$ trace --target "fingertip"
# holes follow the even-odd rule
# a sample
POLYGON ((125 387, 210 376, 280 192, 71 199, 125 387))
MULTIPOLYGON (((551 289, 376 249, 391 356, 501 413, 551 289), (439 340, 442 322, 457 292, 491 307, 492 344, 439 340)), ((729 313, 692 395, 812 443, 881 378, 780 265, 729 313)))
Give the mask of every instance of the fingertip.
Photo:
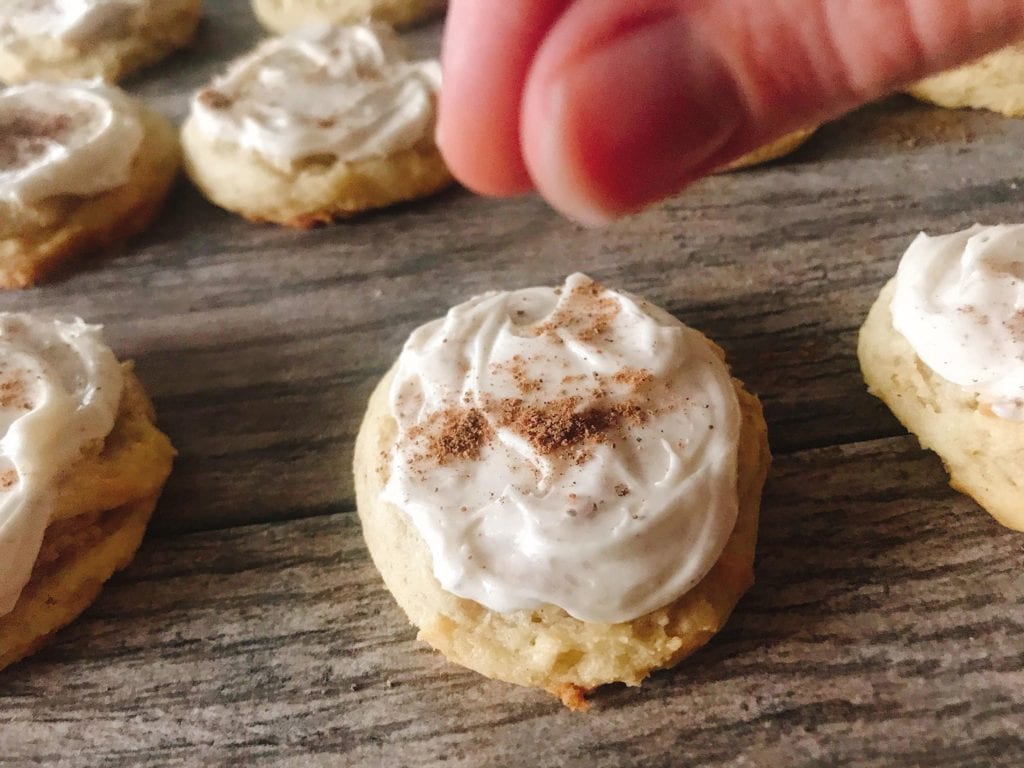
POLYGON ((650 3, 640 10, 619 6, 609 13, 609 2, 580 2, 556 25, 542 47, 527 83, 521 120, 525 163, 538 189, 554 207, 574 220, 593 226, 633 212, 677 192, 708 170, 713 159, 727 144, 743 120, 743 104, 729 73, 691 30, 686 16, 670 3, 650 3))
POLYGON ((482 136, 472 121, 472 115, 448 117, 449 113, 442 98, 435 137, 436 143, 451 173, 462 185, 479 194, 491 196, 511 196, 526 193, 533 189, 533 184, 519 151, 518 142, 512 147, 495 146, 496 135, 482 136))

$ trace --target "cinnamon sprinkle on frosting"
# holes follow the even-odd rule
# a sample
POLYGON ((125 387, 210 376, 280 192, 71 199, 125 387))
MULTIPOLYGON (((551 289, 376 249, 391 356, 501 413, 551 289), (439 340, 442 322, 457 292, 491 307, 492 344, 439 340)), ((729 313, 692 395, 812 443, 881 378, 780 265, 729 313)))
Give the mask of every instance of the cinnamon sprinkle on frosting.
POLYGON ((416 439, 426 435, 426 451, 423 458, 441 465, 457 460, 465 460, 474 461, 480 458, 481 451, 494 434, 485 416, 477 409, 452 408, 432 415, 422 424, 408 431, 410 438, 416 439))
POLYGON ((398 428, 381 499, 402 510, 428 543, 435 576, 443 589, 499 612, 535 608, 538 603, 557 605, 579 620, 611 623, 629 620, 670 602, 698 582, 717 560, 738 515, 736 465, 740 416, 738 399, 725 364, 703 336, 627 294, 607 290, 584 275, 573 274, 561 289, 540 287, 478 295, 413 332, 404 348, 389 389, 389 411, 398 428))
POLYGON ((12 115, 0 117, 0 168, 15 168, 46 152, 48 140, 60 141, 71 124, 70 116, 63 114, 52 114, 31 110, 23 110, 12 115))
POLYGON ((16 376, 11 378, 6 378, 0 379, 0 408, 5 409, 14 408, 27 411, 32 409, 33 405, 28 398, 24 381, 20 378, 16 376))
POLYGON ((539 454, 548 455, 589 442, 603 442, 609 433, 629 424, 639 424, 645 422, 647 414, 635 403, 619 403, 607 406, 595 406, 579 410, 580 399, 575 396, 555 400, 539 406, 530 406, 520 399, 506 399, 500 402, 497 417, 498 426, 507 428, 526 439, 539 454))
POLYGON ((557 338, 556 331, 561 330, 567 331, 584 343, 600 342, 608 333, 616 316, 620 310, 620 304, 613 298, 604 294, 606 289, 598 282, 588 279, 573 287, 569 301, 565 307, 559 310, 547 321, 533 327, 532 332, 538 336, 547 334, 557 338))
MULTIPOLYGON (((593 456, 585 446, 607 441, 611 434, 621 435, 629 426, 645 424, 654 411, 642 393, 655 380, 650 370, 626 366, 612 374, 593 373, 591 388, 580 385, 589 378, 578 373, 564 376, 560 396, 544 399, 540 394, 545 380, 530 375, 531 360, 517 354, 490 367, 494 375, 504 374, 521 397, 498 398, 483 392, 478 406, 473 408, 473 399, 467 391, 461 398, 463 407, 451 408, 431 414, 407 432, 407 438, 417 442, 425 440, 425 448, 412 454, 413 463, 430 462, 441 466, 456 461, 475 461, 480 459, 482 449, 494 438, 496 429, 506 430, 524 438, 539 455, 564 453, 571 462, 580 466, 593 456), (610 402, 612 391, 619 393, 619 400, 610 402)), ((574 286, 564 306, 545 321, 529 328, 532 335, 558 339, 557 330, 585 342, 595 341, 608 332, 619 310, 619 303, 598 283, 589 279, 574 286)))

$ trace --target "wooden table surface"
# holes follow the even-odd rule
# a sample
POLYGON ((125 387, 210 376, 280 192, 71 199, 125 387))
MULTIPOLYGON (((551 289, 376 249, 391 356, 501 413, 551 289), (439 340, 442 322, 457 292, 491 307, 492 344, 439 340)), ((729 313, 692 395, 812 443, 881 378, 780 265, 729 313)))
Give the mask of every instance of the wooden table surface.
MULTIPOLYGON (((1024 123, 982 113, 943 112, 897 96, 827 126, 799 153, 772 167, 711 179, 674 200, 602 230, 584 230, 558 217, 535 197, 496 202, 456 189, 432 199, 307 233, 253 225, 210 206, 183 180, 153 230, 123 250, 47 286, 0 296, 0 309, 73 313, 104 324, 118 354, 133 358, 180 455, 146 541, 133 565, 113 580, 95 605, 46 650, 0 675, 0 761, 3 765, 646 766, 950 766, 1024 766, 1024 536, 1007 531, 949 487, 938 459, 922 451, 862 385, 854 352, 857 327, 912 236, 921 229, 946 233, 973 222, 1022 221, 1024 123), (480 290, 556 283, 574 269, 647 297, 721 342, 739 375, 764 399, 776 461, 764 498, 756 584, 709 647, 638 688, 611 687, 594 696, 590 714, 571 714, 545 694, 495 682, 456 667, 418 643, 369 561, 356 519, 350 470, 352 444, 366 398, 413 328, 480 290)), ((191 91, 262 35, 244 2, 211 2, 195 46, 127 86, 179 120, 191 91)), ((436 28, 417 32, 418 48, 436 46, 436 28)))

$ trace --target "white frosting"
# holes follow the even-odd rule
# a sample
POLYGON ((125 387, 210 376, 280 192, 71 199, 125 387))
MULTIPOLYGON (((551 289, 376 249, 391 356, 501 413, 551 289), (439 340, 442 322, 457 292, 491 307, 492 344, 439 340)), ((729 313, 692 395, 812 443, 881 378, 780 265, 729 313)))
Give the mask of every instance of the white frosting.
POLYGON ((741 414, 728 369, 699 333, 642 300, 605 289, 576 273, 559 289, 540 287, 478 296, 412 333, 401 354, 390 394, 390 409, 400 428, 382 498, 404 510, 430 549, 435 576, 446 590, 503 613, 553 603, 582 621, 624 622, 666 605, 693 587, 716 562, 734 527, 738 511, 736 467, 741 414), (443 421, 473 414, 484 435, 479 441, 444 443, 443 421), (506 405, 518 401, 520 414, 555 413, 566 401, 576 423, 548 419, 508 421, 506 405), (432 448, 455 445, 455 454, 439 460, 432 448), (587 422, 597 424, 598 437, 585 438, 587 422), (617 406, 628 416, 617 419, 606 415, 617 406))
POLYGON ((16 40, 46 37, 59 39, 77 45, 83 45, 110 35, 113 30, 121 30, 137 15, 146 0, 5 0, 0 19, 0 43, 16 40))
POLYGON ((126 182, 143 137, 143 128, 129 99, 120 91, 96 82, 74 82, 58 84, 33 83, 0 90, 0 203, 29 204, 58 195, 84 196, 107 191, 126 182))
POLYGON ((50 519, 56 482, 80 456, 84 445, 107 436, 114 425, 124 379, 116 357, 103 343, 100 327, 88 325, 79 319, 68 322, 37 318, 21 313, 0 313, 0 502, 0 616, 11 611, 30 576, 50 519))
POLYGON ((388 27, 367 24, 338 28, 307 29, 265 42, 235 63, 192 101, 192 115, 197 128, 211 139, 230 143, 257 153, 287 173, 298 162, 313 157, 328 156, 345 162, 384 156, 410 148, 433 133, 441 71, 438 60, 407 62, 401 40, 388 27))
POLYGON ((1001 418, 1024 422, 1024 225, 978 226, 950 235, 935 237, 919 234, 900 262, 891 308, 894 328, 907 339, 920 359, 939 376, 978 395, 980 402, 1001 418))

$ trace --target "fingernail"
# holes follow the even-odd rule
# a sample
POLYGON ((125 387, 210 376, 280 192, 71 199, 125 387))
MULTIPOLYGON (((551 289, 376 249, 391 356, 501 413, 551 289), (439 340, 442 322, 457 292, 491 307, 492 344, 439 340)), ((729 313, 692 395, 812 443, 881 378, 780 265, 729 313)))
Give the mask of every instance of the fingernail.
POLYGON ((528 93, 525 146, 531 172, 541 192, 563 213, 586 225, 598 225, 676 193, 695 178, 738 129, 744 114, 736 84, 720 59, 707 47, 681 14, 674 12, 635 20, 613 35, 570 57, 552 75, 537 82, 538 94, 528 93))

